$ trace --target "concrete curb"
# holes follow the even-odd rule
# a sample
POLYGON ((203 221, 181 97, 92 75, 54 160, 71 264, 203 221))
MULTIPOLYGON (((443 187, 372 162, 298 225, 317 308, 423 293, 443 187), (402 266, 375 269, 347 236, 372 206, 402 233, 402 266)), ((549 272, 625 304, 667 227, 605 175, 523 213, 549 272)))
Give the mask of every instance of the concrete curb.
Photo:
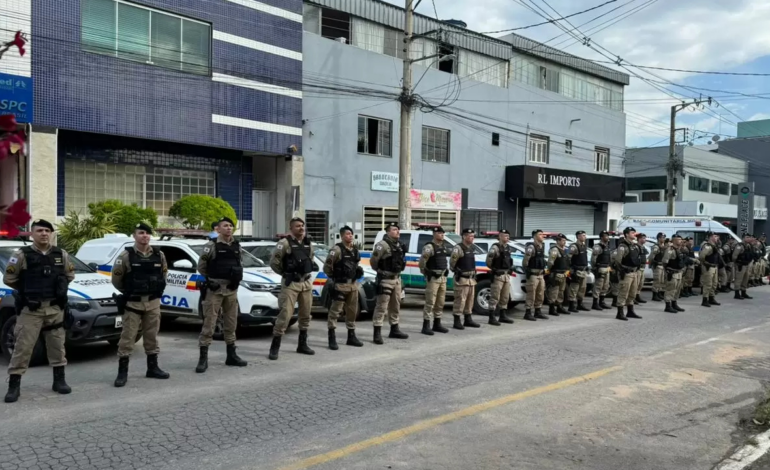
POLYGON ((770 448, 770 429, 749 439, 749 441, 755 441, 757 445, 751 444, 747 444, 738 449, 735 453, 715 466, 713 470, 740 470, 744 469, 764 455, 770 448))

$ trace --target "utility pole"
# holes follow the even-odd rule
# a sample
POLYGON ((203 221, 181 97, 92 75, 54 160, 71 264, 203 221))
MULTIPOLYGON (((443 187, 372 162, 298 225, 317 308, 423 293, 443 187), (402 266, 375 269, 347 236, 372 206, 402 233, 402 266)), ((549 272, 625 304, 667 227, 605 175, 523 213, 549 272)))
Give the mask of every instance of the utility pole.
POLYGON ((411 217, 410 208, 411 173, 411 113, 414 101, 412 90, 412 61, 410 55, 410 49, 413 33, 413 17, 414 9, 413 0, 406 0, 405 11, 404 52, 403 68, 402 91, 400 98, 401 108, 399 167, 399 224, 402 229, 408 229, 411 217))

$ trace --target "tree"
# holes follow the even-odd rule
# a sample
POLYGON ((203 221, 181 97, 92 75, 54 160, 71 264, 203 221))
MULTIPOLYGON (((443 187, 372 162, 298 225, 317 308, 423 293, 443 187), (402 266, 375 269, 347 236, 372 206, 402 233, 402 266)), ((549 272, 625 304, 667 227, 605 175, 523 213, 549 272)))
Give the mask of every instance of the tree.
POLYGON ((171 207, 169 211, 169 215, 176 218, 188 229, 209 229, 212 223, 218 221, 223 217, 227 217, 233 220, 237 225, 237 216, 231 205, 222 199, 204 195, 190 195, 177 200, 171 207))
POLYGON ((57 245, 70 253, 76 253, 83 244, 88 240, 102 238, 108 234, 115 233, 116 229, 115 216, 113 213, 103 213, 95 215, 84 216, 72 210, 62 221, 57 227, 57 245))
POLYGON ((152 227, 157 227, 158 223, 158 216, 156 211, 152 208, 142 208, 135 204, 125 204, 118 200, 113 199, 89 204, 88 207, 90 214, 95 217, 107 214, 112 214, 116 228, 115 233, 132 234, 137 224, 142 223, 148 224, 152 227))

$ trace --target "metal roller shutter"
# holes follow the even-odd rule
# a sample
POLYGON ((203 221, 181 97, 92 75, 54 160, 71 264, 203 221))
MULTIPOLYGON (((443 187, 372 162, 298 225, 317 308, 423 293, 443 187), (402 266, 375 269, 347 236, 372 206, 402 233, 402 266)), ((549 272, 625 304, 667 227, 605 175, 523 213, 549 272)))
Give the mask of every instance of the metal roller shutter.
POLYGON ((560 232, 566 235, 574 235, 578 230, 583 230, 590 234, 593 230, 595 209, 591 206, 571 204, 531 202, 529 207, 525 208, 524 219, 524 231, 523 236, 529 237, 532 231, 538 229, 548 232, 560 232))

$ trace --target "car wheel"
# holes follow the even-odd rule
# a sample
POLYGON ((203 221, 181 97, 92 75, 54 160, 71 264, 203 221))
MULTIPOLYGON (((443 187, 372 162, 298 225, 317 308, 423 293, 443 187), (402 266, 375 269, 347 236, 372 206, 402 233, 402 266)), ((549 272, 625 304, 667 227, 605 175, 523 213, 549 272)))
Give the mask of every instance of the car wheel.
MULTIPOLYGON (((0 330, 0 348, 4 357, 10 361, 15 345, 15 338, 14 331, 17 317, 15 315, 8 318, 0 330)), ((47 356, 44 338, 41 336, 36 343, 30 360, 29 367, 47 364, 47 356)))
POLYGON ((476 286, 475 294, 473 312, 479 314, 484 314, 488 312, 491 294, 491 281, 487 279, 478 282, 476 286))

